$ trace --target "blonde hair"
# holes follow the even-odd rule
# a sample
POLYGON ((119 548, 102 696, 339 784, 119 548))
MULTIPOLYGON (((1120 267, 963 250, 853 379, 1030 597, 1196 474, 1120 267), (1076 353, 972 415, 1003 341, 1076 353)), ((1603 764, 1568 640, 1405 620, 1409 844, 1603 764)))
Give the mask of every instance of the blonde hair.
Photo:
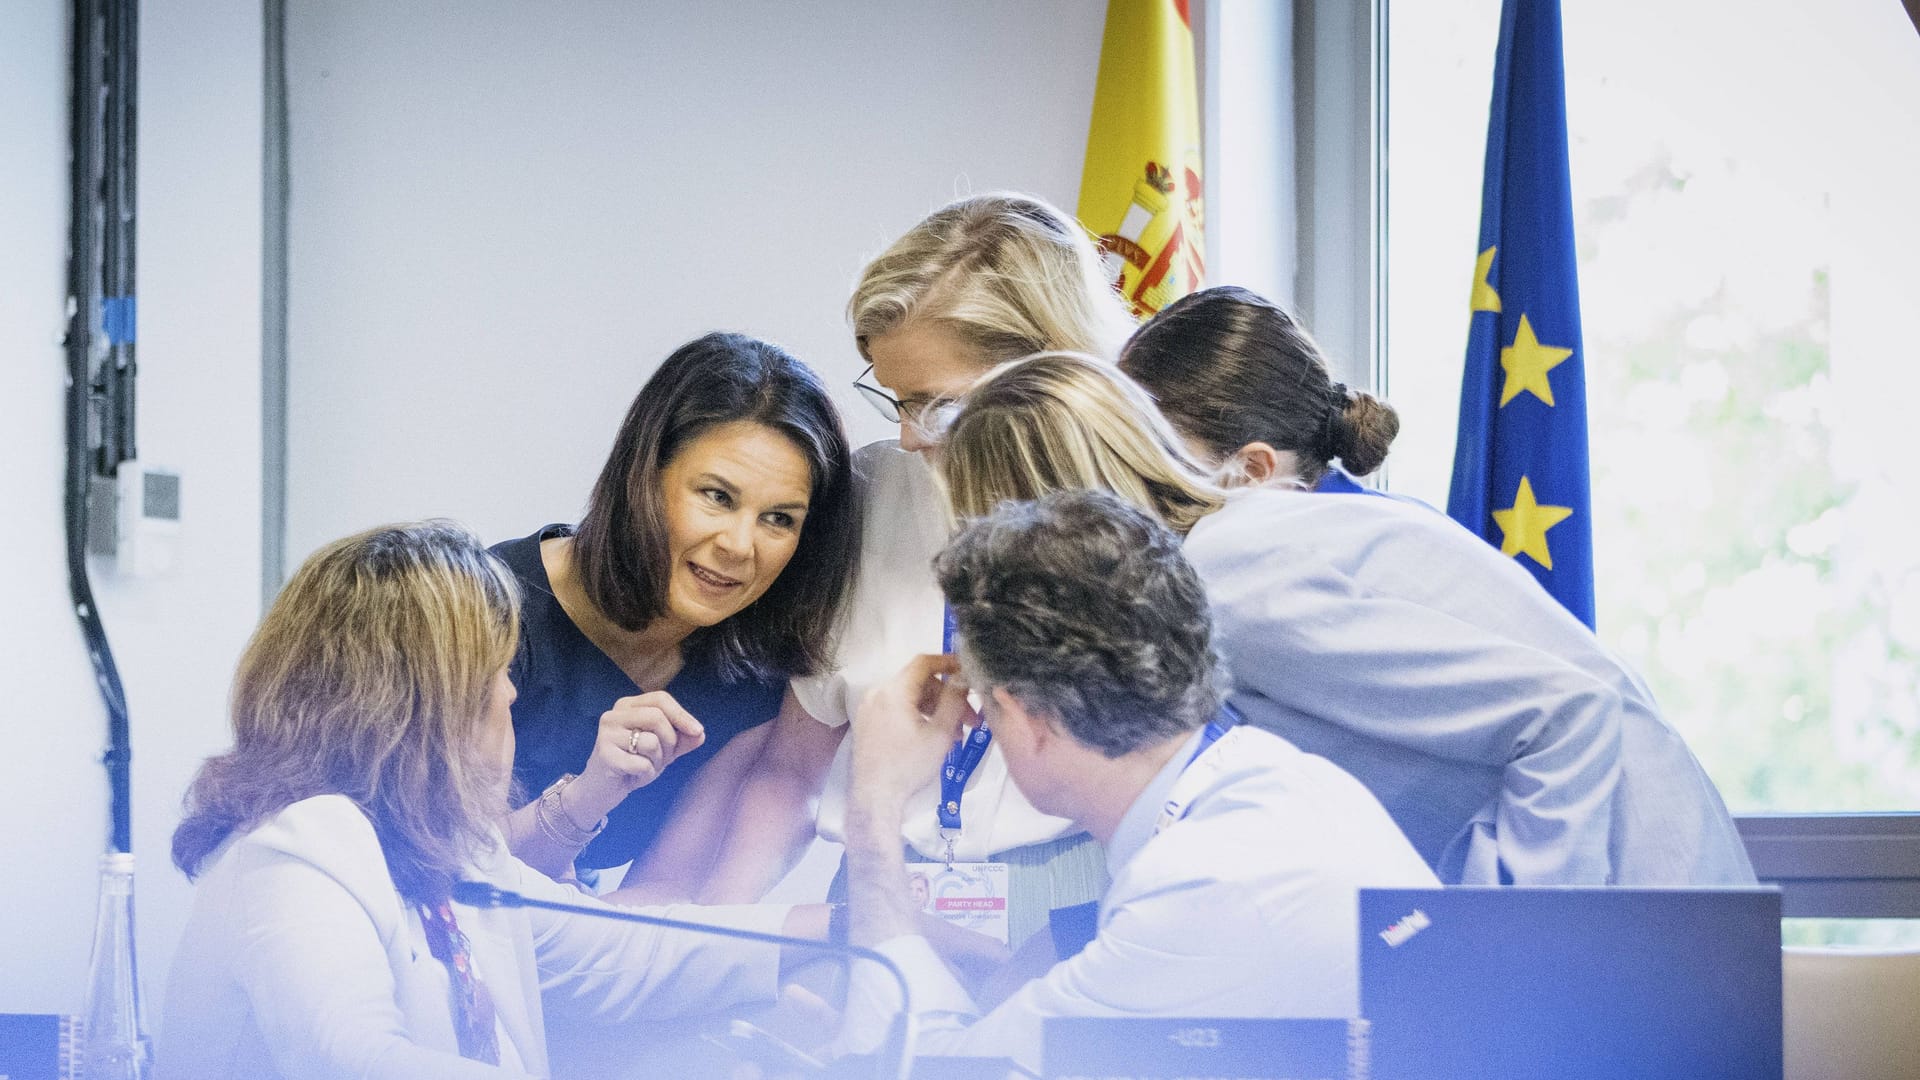
POLYGON ((1001 501, 1031 501, 1058 490, 1089 489, 1110 491, 1160 518, 1167 526, 1182 534, 1225 502, 1225 492, 1204 474, 1142 389, 1115 368, 1085 355, 1052 351, 1009 363, 988 374, 968 393, 941 446, 940 469, 955 516, 964 519, 988 515, 1001 501))
POLYGON ((276 598, 239 661, 230 699, 233 750, 205 761, 186 795, 186 817, 173 836, 173 860, 190 878, 223 841, 297 801, 320 794, 343 794, 359 805, 373 824, 400 892, 420 901, 443 898, 450 881, 489 843, 507 806, 508 774, 479 737, 497 674, 511 661, 518 635, 518 590, 512 574, 463 528, 443 521, 379 527, 329 544, 308 559, 276 598))
POLYGON ((859 349, 866 356, 868 340, 924 318, 940 322, 973 347, 987 366, 1043 350, 1072 350, 1112 360, 1137 325, 1107 278, 1088 233, 1073 218, 1040 199, 1015 193, 992 193, 961 199, 933 212, 864 268, 847 310, 859 349))

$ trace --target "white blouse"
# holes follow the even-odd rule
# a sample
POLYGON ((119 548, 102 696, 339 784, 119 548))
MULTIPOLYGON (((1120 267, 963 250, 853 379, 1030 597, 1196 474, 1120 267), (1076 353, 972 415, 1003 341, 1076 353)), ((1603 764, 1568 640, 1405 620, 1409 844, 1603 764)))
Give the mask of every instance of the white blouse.
MULTIPOLYGON (((919 454, 903 451, 891 440, 865 446, 854 455, 866 510, 859 571, 833 673, 794 680, 791 686, 799 703, 819 721, 834 727, 849 722, 867 691, 895 675, 914 655, 941 652, 945 606, 930 566, 951 535, 951 516, 937 476, 919 454)), ((993 745, 969 780, 962 806, 962 834, 955 844, 955 857, 970 861, 1079 832, 1069 821, 1037 811, 1011 781, 998 745, 993 745)), ((938 775, 928 774, 926 788, 909 802, 904 838, 923 855, 932 859, 945 853, 935 812, 939 794, 938 775)), ((850 741, 843 742, 830 770, 818 815, 819 836, 836 843, 843 839, 850 741)))

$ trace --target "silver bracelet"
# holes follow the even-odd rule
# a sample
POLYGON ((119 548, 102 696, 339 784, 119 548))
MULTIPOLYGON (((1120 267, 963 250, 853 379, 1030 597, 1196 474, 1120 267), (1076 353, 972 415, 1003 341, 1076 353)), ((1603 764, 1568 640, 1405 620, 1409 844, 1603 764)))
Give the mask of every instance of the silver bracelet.
POLYGON ((546 789, 536 802, 535 815, 536 824, 548 839, 559 846, 577 849, 583 848, 603 831, 608 823, 604 816, 591 830, 581 831, 568 819, 560 802, 560 794, 566 785, 576 778, 575 774, 565 774, 546 789))

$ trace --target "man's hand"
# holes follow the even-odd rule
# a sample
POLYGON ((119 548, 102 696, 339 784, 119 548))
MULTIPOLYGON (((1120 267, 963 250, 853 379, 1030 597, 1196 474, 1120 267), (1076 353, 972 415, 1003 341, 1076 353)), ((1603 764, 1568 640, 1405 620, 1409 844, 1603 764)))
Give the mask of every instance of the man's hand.
POLYGON ((967 720, 973 718, 956 658, 949 655, 922 655, 913 659, 894 678, 870 691, 852 719, 852 745, 845 835, 851 940, 854 944, 870 946, 917 930, 918 907, 908 896, 901 823, 907 799, 935 779, 967 720))
POLYGON ((590 827, 618 805, 629 793, 655 780, 674 760, 704 744, 704 728, 670 694, 659 691, 619 699, 601 718, 593 753, 577 778, 561 792, 563 809, 578 827, 590 827))
POLYGON ((937 777, 945 756, 961 736, 963 723, 978 722, 967 701, 967 693, 955 656, 927 654, 915 657, 894 677, 868 691, 853 720, 849 802, 886 817, 903 810, 907 799, 937 777))

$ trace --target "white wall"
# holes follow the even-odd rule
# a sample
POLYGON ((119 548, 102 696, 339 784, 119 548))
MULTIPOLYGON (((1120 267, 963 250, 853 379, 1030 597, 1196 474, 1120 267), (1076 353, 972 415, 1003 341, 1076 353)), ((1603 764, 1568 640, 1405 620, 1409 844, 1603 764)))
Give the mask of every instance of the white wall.
MULTIPOLYGON (((166 857, 181 792, 198 761, 226 744, 224 699, 234 659, 257 618, 260 532, 259 407, 261 23, 259 3, 245 0, 177 0, 142 11, 139 104, 139 440, 145 460, 181 470, 183 515, 174 567, 158 578, 130 581, 96 569, 96 596, 126 683, 133 722, 134 848, 140 860, 137 920, 144 977, 156 1008, 190 893, 166 857)), ((62 325, 67 217, 67 4, 35 0, 0 7, 0 144, 8 148, 0 188, 0 385, 0 452, 5 463, 5 586, 0 641, 7 700, 0 712, 0 788, 9 794, 0 908, 0 1011, 72 1012, 79 1009, 94 911, 96 857, 106 844, 106 782, 97 759, 106 725, 66 597, 61 506, 63 353, 56 340, 62 325)))
POLYGON ((661 358, 680 342, 713 328, 738 329, 779 340, 826 374, 859 441, 892 434, 847 386, 859 369, 842 310, 858 267, 924 213, 958 194, 1008 187, 1033 191, 1071 209, 1077 195, 1105 10, 1102 0, 791 4, 625 3, 398 5, 376 0, 290 5, 288 35, 292 138, 289 567, 325 540, 385 520, 450 514, 499 539, 577 515, 626 404, 661 358))
MULTIPOLYGON (((857 266, 927 210, 957 193, 1018 186, 1070 206, 1076 193, 1104 8, 1098 0, 1035 6, 1006 0, 978 5, 699 6, 471 4, 437 13, 370 2, 291 6, 294 140, 291 556, 371 521, 436 513, 460 515, 496 537, 575 514, 625 402, 668 348, 713 326, 782 339, 842 386, 857 370, 840 311, 857 266)), ((97 567, 96 590, 127 684, 134 722, 134 789, 143 972, 155 1010, 190 892, 165 856, 182 789, 198 761, 225 745, 224 696, 233 661, 259 613, 261 7, 244 0, 183 0, 143 12, 141 65, 139 435, 145 459, 183 472, 183 523, 171 572, 134 582, 97 567)), ((93 916, 95 857, 105 844, 104 720, 64 591, 61 498, 68 10, 59 0, 30 0, 0 11, 0 128, 8 154, 0 189, 0 498, 7 509, 0 628, 0 785, 14 805, 0 848, 13 872, 0 887, 0 1012, 78 1009, 93 916)), ((857 437, 888 432, 842 392, 857 437)))

